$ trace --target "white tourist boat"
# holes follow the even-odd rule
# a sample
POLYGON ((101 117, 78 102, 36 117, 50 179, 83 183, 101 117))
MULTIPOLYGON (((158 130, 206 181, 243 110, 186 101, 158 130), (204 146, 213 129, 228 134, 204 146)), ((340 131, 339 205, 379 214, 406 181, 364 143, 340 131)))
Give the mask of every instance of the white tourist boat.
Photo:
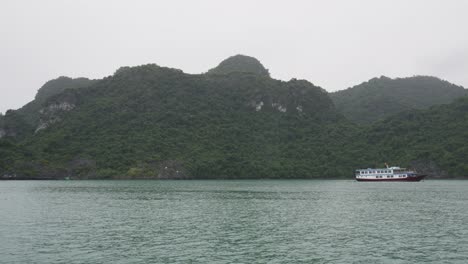
POLYGON ((388 164, 386 168, 375 168, 359 169, 355 171, 355 177, 357 181, 419 181, 423 179, 427 175, 417 173, 415 170, 409 170, 404 168, 396 167, 389 167, 388 164))

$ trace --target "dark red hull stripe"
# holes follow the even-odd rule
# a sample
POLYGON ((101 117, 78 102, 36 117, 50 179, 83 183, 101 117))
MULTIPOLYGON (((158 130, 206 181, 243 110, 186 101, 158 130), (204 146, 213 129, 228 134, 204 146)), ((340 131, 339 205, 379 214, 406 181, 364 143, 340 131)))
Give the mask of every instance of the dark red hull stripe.
POLYGON ((417 181, 421 181, 424 177, 425 179, 426 175, 419 175, 415 177, 399 178, 388 178, 370 179, 360 179, 356 178, 357 181, 367 181, 371 182, 386 181, 413 181, 411 182, 417 181))

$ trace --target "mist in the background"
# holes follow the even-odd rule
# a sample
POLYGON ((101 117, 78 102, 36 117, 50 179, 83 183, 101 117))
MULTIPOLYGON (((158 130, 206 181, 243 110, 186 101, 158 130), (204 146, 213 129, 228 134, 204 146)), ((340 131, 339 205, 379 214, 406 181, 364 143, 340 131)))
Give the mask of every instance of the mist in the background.
POLYGON ((226 57, 240 53, 256 57, 269 69, 272 77, 287 80, 294 77, 306 79, 330 91, 344 89, 377 76, 402 77, 416 75, 433 75, 468 88, 468 1, 417 0, 411 1, 398 0, 376 1, 369 0, 341 1, 187 1, 91 1, 51 0, 35 1, 7 0, 2 2, 0 10, 0 112, 18 108, 34 98, 37 89, 48 80, 61 76, 99 78, 112 74, 118 67, 152 63, 181 69, 189 73, 202 73, 215 66, 226 57))

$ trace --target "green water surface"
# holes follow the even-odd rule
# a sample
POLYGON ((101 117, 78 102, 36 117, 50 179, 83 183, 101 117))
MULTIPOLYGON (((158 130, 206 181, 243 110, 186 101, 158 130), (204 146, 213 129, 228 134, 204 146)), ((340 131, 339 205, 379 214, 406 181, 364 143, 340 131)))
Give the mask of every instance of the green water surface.
POLYGON ((387 182, 366 183, 344 180, 251 180, 238 181, 215 180, 211 181, 0 181, 0 263, 468 263, 468 181, 428 180, 416 183, 387 182))

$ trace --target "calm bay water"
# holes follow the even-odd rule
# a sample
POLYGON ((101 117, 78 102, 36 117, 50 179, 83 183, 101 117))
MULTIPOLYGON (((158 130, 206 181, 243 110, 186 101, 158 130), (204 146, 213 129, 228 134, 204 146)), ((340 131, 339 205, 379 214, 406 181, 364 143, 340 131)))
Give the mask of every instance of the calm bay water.
POLYGON ((286 180, 282 181, 264 180, 240 181, 0 181, 0 263, 468 263, 468 181, 427 181, 416 183, 363 183, 341 180, 286 180))

